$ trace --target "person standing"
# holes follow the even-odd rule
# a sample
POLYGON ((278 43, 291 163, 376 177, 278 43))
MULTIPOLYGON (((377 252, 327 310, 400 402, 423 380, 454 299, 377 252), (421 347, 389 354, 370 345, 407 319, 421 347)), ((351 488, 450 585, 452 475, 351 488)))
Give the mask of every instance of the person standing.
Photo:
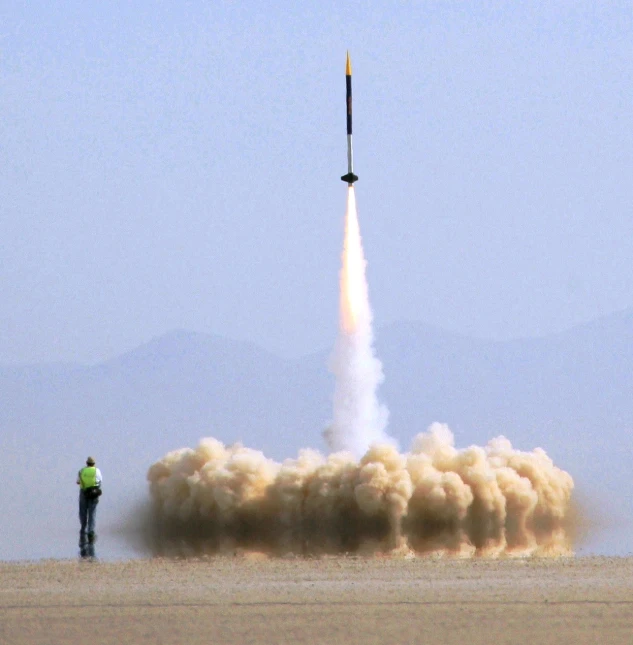
POLYGON ((99 498, 101 494, 102 475, 99 469, 95 465, 95 461, 93 457, 88 457, 86 461, 86 466, 79 470, 76 483, 80 486, 79 501, 80 539, 80 546, 86 545, 86 537, 88 544, 94 544, 96 537, 96 511, 99 498))

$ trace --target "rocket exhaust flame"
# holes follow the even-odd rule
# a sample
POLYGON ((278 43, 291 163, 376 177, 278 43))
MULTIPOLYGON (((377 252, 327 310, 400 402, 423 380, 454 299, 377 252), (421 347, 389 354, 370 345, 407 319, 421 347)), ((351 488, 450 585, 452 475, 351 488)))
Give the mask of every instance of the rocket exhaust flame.
POLYGON ((366 262, 364 256, 360 235, 360 230, 356 208, 355 191, 351 185, 348 189, 344 244, 340 284, 340 301, 341 331, 350 334, 361 331, 358 329, 361 319, 364 324, 371 323, 371 315, 369 311, 368 292, 365 276, 366 262))
POLYGON ((354 188, 350 185, 348 189, 347 209, 345 221, 345 233, 340 280, 340 323, 339 334, 329 368, 335 375, 333 422, 324 434, 330 449, 336 451, 342 450, 351 452, 359 459, 373 443, 396 443, 384 432, 388 419, 388 412, 385 406, 379 404, 376 393, 383 378, 382 363, 374 356, 373 343, 372 318, 365 272, 366 265, 359 228, 354 188))

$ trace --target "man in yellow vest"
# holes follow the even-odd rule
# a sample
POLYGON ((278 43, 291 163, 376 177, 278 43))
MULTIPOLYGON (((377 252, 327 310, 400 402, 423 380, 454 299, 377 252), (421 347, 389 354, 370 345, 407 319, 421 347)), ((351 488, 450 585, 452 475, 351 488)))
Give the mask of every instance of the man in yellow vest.
POLYGON ((79 500, 80 538, 80 547, 86 545, 86 537, 88 544, 94 544, 96 537, 95 529, 96 523, 96 511, 99 497, 101 493, 101 488, 102 478, 100 470, 95 465, 95 461, 93 457, 88 457, 86 461, 86 466, 78 471, 77 483, 80 487, 79 500))

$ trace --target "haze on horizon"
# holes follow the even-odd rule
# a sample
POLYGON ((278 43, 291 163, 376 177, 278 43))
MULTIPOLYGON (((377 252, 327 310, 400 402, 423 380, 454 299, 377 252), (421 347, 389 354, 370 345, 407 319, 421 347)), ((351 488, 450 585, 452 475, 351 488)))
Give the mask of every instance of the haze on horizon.
POLYGON ((370 9, 328 1, 307 10, 285 1, 264 8, 256 3, 164 3, 151 9, 119 2, 100 7, 80 4, 14 3, 2 10, 0 41, 1 122, 0 171, 0 365, 58 361, 99 362, 177 327, 252 341, 285 357, 332 347, 336 335, 338 266, 345 194, 339 178, 345 166, 344 67, 346 48, 354 58, 355 160, 359 177, 357 195, 377 327, 406 318, 489 339, 542 335, 633 305, 630 259, 633 254, 633 112, 630 103, 633 69, 633 19, 630 3, 555 2, 539 6, 421 2, 407 7, 373 2, 370 9))

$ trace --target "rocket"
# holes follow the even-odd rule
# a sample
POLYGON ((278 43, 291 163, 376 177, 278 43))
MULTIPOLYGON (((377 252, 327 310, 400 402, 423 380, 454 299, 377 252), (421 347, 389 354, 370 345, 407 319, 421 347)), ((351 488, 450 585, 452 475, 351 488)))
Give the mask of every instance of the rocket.
POLYGON ((350 56, 348 50, 346 64, 346 98, 347 120, 347 148, 348 170, 347 174, 340 177, 343 181, 347 182, 350 187, 354 182, 358 180, 358 176, 353 173, 352 131, 352 73, 350 56))

